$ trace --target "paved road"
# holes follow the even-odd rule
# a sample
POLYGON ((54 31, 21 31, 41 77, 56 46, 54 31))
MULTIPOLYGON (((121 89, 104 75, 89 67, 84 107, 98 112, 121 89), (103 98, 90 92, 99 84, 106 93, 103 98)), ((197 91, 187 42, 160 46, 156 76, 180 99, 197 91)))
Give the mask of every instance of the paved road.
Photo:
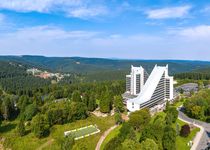
POLYGON ((201 135, 196 136, 197 138, 196 138, 195 142, 196 148, 194 149, 199 150, 206 150, 204 149, 208 147, 207 144, 207 143, 210 139, 210 123, 206 123, 198 120, 192 119, 186 116, 183 112, 179 110, 179 118, 188 122, 196 125, 200 127, 201 127, 201 135), (198 137, 200 138, 198 139, 197 139, 198 137))
POLYGON ((99 140, 95 149, 96 150, 100 150, 101 145, 105 139, 108 134, 119 125, 115 125, 113 126, 104 132, 100 139, 99 140))

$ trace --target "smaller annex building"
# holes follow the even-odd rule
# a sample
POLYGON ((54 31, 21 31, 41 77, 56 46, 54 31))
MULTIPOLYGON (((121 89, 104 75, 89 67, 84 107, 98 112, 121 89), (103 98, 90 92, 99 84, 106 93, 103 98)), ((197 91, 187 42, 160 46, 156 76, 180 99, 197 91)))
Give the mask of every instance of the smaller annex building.
POLYGON ((143 108, 149 108, 151 109, 165 106, 166 102, 169 101, 173 100, 173 90, 174 92, 173 85, 173 77, 168 75, 168 65, 164 66, 157 66, 156 64, 149 76, 143 67, 135 67, 131 66, 131 74, 126 76, 126 91, 123 95, 128 110, 131 112, 142 109, 143 108))

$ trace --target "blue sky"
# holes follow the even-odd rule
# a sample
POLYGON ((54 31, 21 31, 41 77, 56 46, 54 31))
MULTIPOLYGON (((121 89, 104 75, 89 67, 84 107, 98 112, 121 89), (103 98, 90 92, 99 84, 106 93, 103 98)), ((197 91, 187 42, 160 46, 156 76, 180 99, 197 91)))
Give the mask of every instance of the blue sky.
POLYGON ((203 0, 111 0, 0 0, 0 55, 34 55, 57 56, 75 56, 92 57, 115 58, 148 59, 179 59, 202 60, 210 60, 210 2, 203 0))

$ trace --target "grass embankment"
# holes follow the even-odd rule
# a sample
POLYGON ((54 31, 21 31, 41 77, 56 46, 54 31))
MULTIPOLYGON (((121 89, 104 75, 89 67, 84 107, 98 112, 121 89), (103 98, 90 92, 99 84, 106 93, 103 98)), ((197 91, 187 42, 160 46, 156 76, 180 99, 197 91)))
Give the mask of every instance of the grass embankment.
POLYGON ((26 135, 22 137, 17 136, 15 132, 15 128, 18 121, 14 121, 9 123, 4 122, 0 129, 0 137, 1 137, 5 138, 4 147, 7 148, 7 147, 12 149, 19 150, 30 150, 39 149, 41 145, 45 145, 44 149, 49 150, 47 149, 56 150, 60 150, 60 145, 59 141, 64 137, 64 131, 72 130, 78 128, 93 124, 93 125, 96 124, 101 131, 100 133, 91 136, 75 141, 74 150, 85 148, 89 150, 95 149, 97 143, 104 131, 105 131, 109 128, 115 124, 114 117, 109 116, 104 118, 100 117, 91 116, 87 118, 88 119, 75 121, 75 122, 62 125, 56 125, 51 128, 51 131, 49 136, 45 138, 39 139, 34 136, 33 133, 30 132, 26 135), (46 143, 51 143, 47 146, 46 143), (54 142, 49 142, 49 141, 53 141, 54 142))
POLYGON ((21 137, 19 137, 16 133, 15 129, 18 122, 16 119, 15 121, 9 122, 3 122, 3 123, 0 128, 0 137, 4 138, 5 139, 4 143, 4 147, 7 148, 15 149, 16 150, 23 149, 28 149, 30 150, 35 149, 39 147, 39 145, 41 145, 49 140, 49 138, 45 138, 39 139, 35 138, 33 134, 29 133, 30 131, 27 127, 26 130, 27 134, 25 136, 21 137))

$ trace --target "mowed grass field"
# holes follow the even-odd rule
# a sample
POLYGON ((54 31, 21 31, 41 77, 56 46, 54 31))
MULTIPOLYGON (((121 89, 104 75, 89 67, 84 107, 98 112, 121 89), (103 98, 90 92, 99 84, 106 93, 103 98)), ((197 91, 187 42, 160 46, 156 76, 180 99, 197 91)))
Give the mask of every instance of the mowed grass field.
POLYGON ((105 131, 115 124, 114 118, 113 116, 109 116, 104 118, 102 117, 91 116, 87 118, 87 119, 75 121, 76 122, 69 123, 62 125, 55 125, 51 128, 49 137, 44 138, 40 139, 36 138, 32 132, 30 132, 30 128, 27 128, 28 134, 22 137, 17 136, 15 132, 15 128, 17 124, 18 121, 14 121, 9 123, 5 122, 1 125, 0 130, 0 137, 5 139, 4 146, 6 148, 10 148, 13 150, 35 150, 40 148, 40 147, 44 150, 59 150, 61 149, 60 144, 61 139, 64 137, 64 132, 90 125, 95 124, 96 124, 98 128, 101 132, 98 133, 75 141, 75 145, 74 145, 73 149, 76 150, 84 149, 91 150, 95 149, 96 145, 104 131, 105 131))
POLYGON ((94 126, 89 126, 89 127, 81 129, 75 129, 77 130, 72 132, 68 135, 74 136, 72 137, 76 138, 90 134, 98 131, 98 129, 94 126))

